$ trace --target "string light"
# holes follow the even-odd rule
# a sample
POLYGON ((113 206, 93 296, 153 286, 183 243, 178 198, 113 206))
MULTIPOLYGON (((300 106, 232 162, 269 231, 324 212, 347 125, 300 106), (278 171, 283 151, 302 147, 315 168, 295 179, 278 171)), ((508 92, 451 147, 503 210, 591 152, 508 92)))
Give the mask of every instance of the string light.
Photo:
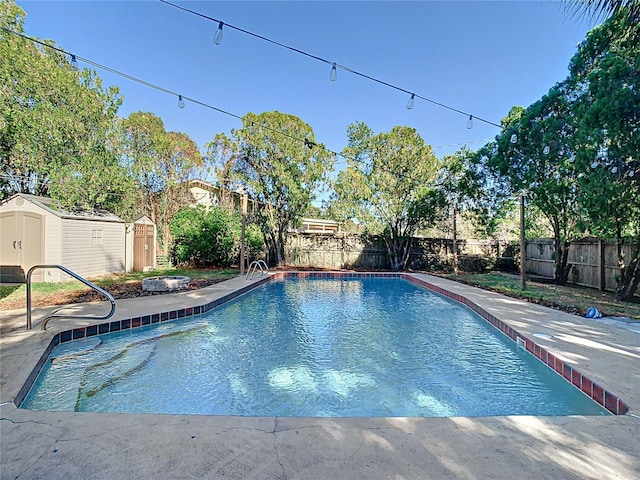
MULTIPOLYGON (((61 48, 48 44, 36 39, 4 27, 0 26, 0 30, 5 31, 42 46, 80 60, 87 64, 134 82, 170 95, 178 96, 178 104, 180 108, 184 108, 184 101, 189 100, 190 102, 242 121, 245 119, 241 116, 227 111, 196 99, 188 97, 166 88, 118 70, 83 57, 74 55, 61 48)), ((359 163, 363 163, 360 159, 346 155, 341 152, 335 152, 325 147, 324 145, 315 143, 306 138, 304 139, 266 125, 260 125, 259 127, 265 130, 292 140, 301 142, 309 149, 316 147, 334 157, 342 157, 345 161, 350 160, 359 163)), ((451 144, 447 146, 454 146, 465 145, 472 142, 467 142, 459 144, 451 144)), ((252 121, 249 128, 255 130, 256 126, 252 121)), ((632 177, 635 172, 631 171, 628 176, 632 177)), ((478 142, 488 141, 487 139, 475 141, 478 142)), ((434 148, 445 148, 443 146, 434 148)))
MULTIPOLYGON (((221 32, 222 25, 258 39, 289 50, 327 64, 333 66, 335 62, 330 61, 321 57, 311 54, 302 50, 273 40, 263 36, 233 25, 225 24, 220 20, 165 0, 160 0, 160 2, 186 12, 200 17, 210 21, 217 22, 219 26, 218 31, 221 32)), ((335 65, 348 72, 387 87, 412 95, 413 99, 418 98, 446 109, 467 116, 471 114, 434 100, 414 93, 406 89, 371 76, 336 63, 335 65)), ((503 127, 499 124, 474 115, 474 119, 499 128, 503 127)))
POLYGON ((215 34, 214 39, 214 43, 219 46, 222 42, 223 32, 223 28, 224 24, 222 21, 218 21, 218 28, 215 34))
POLYGON ((512 134, 510 138, 510 142, 513 144, 517 143, 517 139, 518 140, 516 133, 512 134))
POLYGON ((73 54, 71 54, 71 64, 73 68, 78 69, 79 69, 79 67, 76 56, 73 54))
POLYGON ((543 154, 548 155, 550 152, 550 148, 547 144, 547 146, 545 146, 543 150, 543 154))
POLYGON ((474 116, 470 115, 466 125, 467 129, 472 129, 473 127, 473 117, 474 116))
POLYGON ((330 81, 335 82, 337 78, 337 69, 335 61, 333 64, 332 62, 332 66, 329 78, 330 81))
POLYGON ((412 93, 410 98, 407 104, 406 108, 410 110, 413 109, 414 105, 415 94, 412 93))

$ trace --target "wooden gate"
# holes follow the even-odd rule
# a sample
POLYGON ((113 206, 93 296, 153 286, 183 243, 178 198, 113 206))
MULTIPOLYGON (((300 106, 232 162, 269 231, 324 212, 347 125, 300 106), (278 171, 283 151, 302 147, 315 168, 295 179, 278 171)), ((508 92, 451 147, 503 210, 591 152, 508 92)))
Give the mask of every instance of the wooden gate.
POLYGON ((134 224, 134 271, 144 271, 145 267, 154 268, 155 244, 154 226, 145 224, 134 224))

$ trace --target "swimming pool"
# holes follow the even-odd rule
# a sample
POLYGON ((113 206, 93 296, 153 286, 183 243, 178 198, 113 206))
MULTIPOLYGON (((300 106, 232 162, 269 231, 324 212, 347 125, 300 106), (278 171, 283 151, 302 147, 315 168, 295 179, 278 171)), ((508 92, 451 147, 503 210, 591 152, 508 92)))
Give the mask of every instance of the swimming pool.
POLYGON ((225 415, 346 417, 405 416, 451 416, 607 414, 604 409, 466 307, 398 278, 361 278, 273 281, 204 315, 88 338, 56 347, 21 407, 37 410, 61 410, 225 415))

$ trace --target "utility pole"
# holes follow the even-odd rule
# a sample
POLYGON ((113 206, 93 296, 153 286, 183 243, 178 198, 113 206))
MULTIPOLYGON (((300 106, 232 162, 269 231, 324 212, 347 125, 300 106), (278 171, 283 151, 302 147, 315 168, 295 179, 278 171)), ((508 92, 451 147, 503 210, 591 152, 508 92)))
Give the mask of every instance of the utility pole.
POLYGON ((246 221, 247 211, 248 195, 243 187, 239 187, 237 191, 240 195, 241 225, 241 241, 240 264, 240 275, 243 276, 245 268, 245 237, 246 221))
POLYGON ((525 266, 526 260, 526 249, 525 226, 525 195, 523 191, 520 194, 520 261, 520 285, 521 289, 526 289, 526 270, 525 266))

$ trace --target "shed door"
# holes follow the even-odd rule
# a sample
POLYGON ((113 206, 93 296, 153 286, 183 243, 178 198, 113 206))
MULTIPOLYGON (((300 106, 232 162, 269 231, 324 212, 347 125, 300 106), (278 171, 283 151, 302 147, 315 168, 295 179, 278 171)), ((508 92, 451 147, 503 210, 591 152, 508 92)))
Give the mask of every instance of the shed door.
MULTIPOLYGON (((0 231, 2 232, 0 246, 0 264, 3 270, 2 275, 3 281, 19 281, 20 274, 24 276, 32 266, 43 263, 43 217, 34 213, 20 212, 7 212, 0 215, 0 231), (14 277, 17 273, 18 277, 12 280, 7 276, 14 277)), ((32 281, 43 281, 44 275, 44 270, 37 270, 32 277, 32 281)))
POLYGON ((136 224, 135 223, 134 228, 135 233, 134 238, 134 271, 143 271, 145 267, 154 267, 154 262, 155 248, 154 229, 154 225, 136 224))

